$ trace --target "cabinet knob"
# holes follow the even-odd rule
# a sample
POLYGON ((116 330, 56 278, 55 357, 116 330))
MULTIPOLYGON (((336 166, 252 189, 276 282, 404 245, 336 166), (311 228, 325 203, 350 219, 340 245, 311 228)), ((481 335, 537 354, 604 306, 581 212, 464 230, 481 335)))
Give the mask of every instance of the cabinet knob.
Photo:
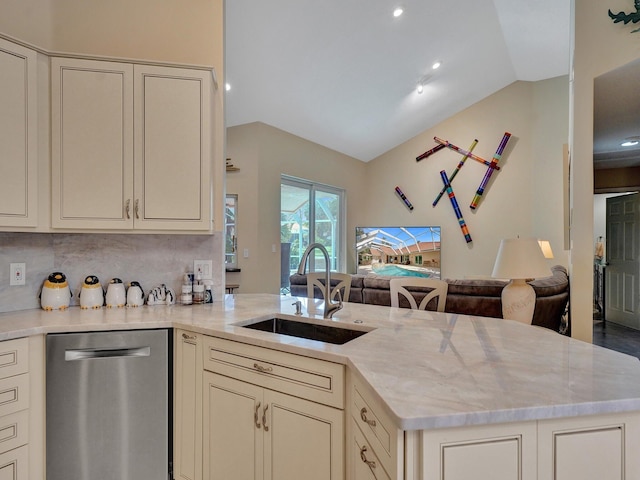
POLYGON ((138 219, 140 218, 139 213, 139 199, 136 199, 135 202, 134 210, 135 214, 135 218, 138 219))
POLYGON ((367 409, 363 407, 360 411, 360 415, 363 422, 367 423, 369 426, 374 427, 376 426, 376 422, 377 421, 368 419, 366 413, 367 415, 367 409))
POLYGON ((375 461, 371 461, 367 459, 365 452, 367 452, 367 448, 366 446, 362 446, 360 450, 360 457, 363 463, 364 463, 372 470, 376 468, 376 463, 375 461))
POLYGON ((182 337, 184 340, 191 341, 195 342, 197 339, 198 338, 194 335, 189 335, 186 333, 182 333, 182 337))
POLYGON ((130 204, 131 200, 129 199, 127 199, 125 205, 125 210, 126 218, 128 219, 132 218, 130 216, 130 204))
POLYGON ((254 363, 253 367, 255 369, 261 373, 271 373, 273 370, 273 368, 269 366, 270 367, 265 367, 257 363, 254 363))

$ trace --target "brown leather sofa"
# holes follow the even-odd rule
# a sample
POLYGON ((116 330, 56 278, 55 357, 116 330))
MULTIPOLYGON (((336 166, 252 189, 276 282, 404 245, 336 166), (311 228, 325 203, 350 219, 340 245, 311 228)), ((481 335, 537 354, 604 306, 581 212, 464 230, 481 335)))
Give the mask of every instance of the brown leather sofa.
MULTIPOLYGON (((448 286, 447 300, 445 308, 446 312, 498 318, 502 318, 501 292, 507 282, 498 280, 489 280, 472 279, 458 280, 446 279, 448 286)), ((559 264, 551 268, 553 275, 528 282, 536 291, 536 304, 532 324, 559 332, 563 323, 563 318, 569 298, 569 279, 566 269, 559 264)), ((352 275, 352 279, 349 300, 351 302, 385 306, 390 306, 390 296, 389 277, 352 275)), ((290 278, 291 296, 307 297, 306 275, 293 274, 290 278)), ((429 290, 427 288, 409 288, 419 302, 429 290)), ((409 304, 401 298, 399 306, 408 308, 409 304)), ((315 294, 316 298, 322 298, 322 292, 316 287, 315 294)), ((432 305, 427 305, 428 309, 434 309, 432 305)))

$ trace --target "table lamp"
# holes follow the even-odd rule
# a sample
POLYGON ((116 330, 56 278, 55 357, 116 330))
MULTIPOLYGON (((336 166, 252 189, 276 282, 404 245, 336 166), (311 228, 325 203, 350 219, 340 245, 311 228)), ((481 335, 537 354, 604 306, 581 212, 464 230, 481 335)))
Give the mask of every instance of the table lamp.
POLYGON ((536 296, 533 287, 526 283, 526 279, 545 277, 551 275, 541 248, 537 240, 530 238, 516 238, 512 239, 503 239, 500 244, 493 271, 492 276, 498 278, 508 278, 512 280, 503 288, 501 296, 503 318, 514 320, 527 324, 531 324, 535 307, 536 296))

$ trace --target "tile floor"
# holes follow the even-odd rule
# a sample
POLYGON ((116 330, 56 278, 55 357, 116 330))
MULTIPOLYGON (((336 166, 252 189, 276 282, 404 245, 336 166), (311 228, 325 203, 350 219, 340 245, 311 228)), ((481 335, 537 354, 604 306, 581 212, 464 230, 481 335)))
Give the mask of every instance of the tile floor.
POLYGON ((640 331, 610 322, 604 322, 598 319, 594 319, 593 343, 604 347, 640 358, 640 331))

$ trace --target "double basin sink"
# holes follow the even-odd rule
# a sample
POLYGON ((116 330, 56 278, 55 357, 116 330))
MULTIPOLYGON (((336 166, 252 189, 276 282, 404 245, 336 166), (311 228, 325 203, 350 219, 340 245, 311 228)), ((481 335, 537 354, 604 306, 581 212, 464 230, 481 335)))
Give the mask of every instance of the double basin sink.
POLYGON ((292 319, 281 317, 274 317, 262 320, 255 320, 248 323, 236 324, 239 326, 246 328, 278 334, 340 345, 344 344, 369 332, 372 329, 354 329, 342 326, 336 326, 292 319))

